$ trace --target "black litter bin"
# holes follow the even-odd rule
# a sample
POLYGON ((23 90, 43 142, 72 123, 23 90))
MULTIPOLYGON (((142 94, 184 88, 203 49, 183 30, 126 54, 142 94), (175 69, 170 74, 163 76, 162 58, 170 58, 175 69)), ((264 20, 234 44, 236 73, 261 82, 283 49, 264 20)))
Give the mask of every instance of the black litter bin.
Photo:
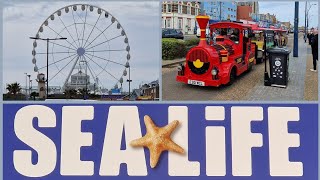
POLYGON ((268 49, 267 51, 269 55, 270 79, 270 85, 273 86, 277 87, 281 87, 285 88, 287 86, 288 82, 289 72, 288 73, 289 59, 289 55, 291 52, 292 51, 284 47, 280 48, 281 47, 276 47, 274 48, 268 49))

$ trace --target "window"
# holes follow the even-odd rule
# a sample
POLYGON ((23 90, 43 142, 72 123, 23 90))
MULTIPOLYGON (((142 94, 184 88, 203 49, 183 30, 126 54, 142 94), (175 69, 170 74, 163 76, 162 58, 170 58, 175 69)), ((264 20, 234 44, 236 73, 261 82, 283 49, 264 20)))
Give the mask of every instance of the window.
POLYGON ((167 13, 171 13, 172 11, 172 4, 167 4, 167 13))
POLYGON ((191 28, 191 19, 187 19, 187 22, 188 28, 191 28))
POLYGON ((162 19, 162 28, 165 28, 165 22, 163 16, 162 19))
POLYGON ((182 5, 178 5, 178 13, 180 13, 181 15, 182 11, 182 5))
POLYGON ((171 18, 167 18, 166 21, 166 25, 169 29, 171 26, 171 18))
POLYGON ((187 14, 190 15, 191 15, 191 7, 189 6, 187 6, 187 14))
POLYGON ((195 15, 197 16, 199 12, 199 9, 197 7, 195 10, 195 15))
POLYGON ((178 20, 178 29, 182 29, 183 25, 182 23, 182 19, 180 17, 178 20))

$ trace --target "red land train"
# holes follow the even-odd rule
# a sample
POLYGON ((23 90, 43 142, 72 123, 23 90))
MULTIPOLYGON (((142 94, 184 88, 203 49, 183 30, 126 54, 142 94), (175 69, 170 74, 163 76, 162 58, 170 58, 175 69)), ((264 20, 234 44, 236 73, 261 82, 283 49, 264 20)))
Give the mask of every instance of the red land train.
POLYGON ((201 86, 213 86, 217 87, 221 85, 225 85, 232 84, 237 76, 238 76, 246 71, 251 70, 252 66, 256 63, 256 45, 251 42, 252 32, 251 26, 235 22, 219 22, 210 25, 210 34, 211 38, 207 41, 205 33, 209 18, 208 16, 197 16, 197 20, 201 31, 201 35, 199 45, 193 48, 187 53, 185 65, 180 65, 178 69, 178 75, 176 76, 176 80, 183 83, 201 86), (215 36, 215 38, 211 37, 215 36))

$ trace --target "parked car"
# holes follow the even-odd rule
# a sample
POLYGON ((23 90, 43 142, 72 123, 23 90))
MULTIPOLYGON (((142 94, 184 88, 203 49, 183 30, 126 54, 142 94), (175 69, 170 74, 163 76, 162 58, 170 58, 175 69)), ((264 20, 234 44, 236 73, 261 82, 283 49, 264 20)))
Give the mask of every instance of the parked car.
POLYGON ((184 39, 184 36, 181 30, 167 28, 163 28, 165 29, 162 29, 162 38, 171 38, 180 39, 184 39))

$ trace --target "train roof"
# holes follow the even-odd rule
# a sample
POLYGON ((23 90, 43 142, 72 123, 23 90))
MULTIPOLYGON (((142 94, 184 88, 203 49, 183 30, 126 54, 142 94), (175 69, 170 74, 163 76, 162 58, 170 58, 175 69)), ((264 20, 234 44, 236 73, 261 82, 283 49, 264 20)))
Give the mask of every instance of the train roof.
POLYGON ((219 22, 211 24, 210 23, 210 28, 237 28, 241 29, 248 28, 253 28, 250 25, 241 23, 240 22, 236 22, 230 21, 231 22, 225 21, 221 21, 223 22, 219 22))

